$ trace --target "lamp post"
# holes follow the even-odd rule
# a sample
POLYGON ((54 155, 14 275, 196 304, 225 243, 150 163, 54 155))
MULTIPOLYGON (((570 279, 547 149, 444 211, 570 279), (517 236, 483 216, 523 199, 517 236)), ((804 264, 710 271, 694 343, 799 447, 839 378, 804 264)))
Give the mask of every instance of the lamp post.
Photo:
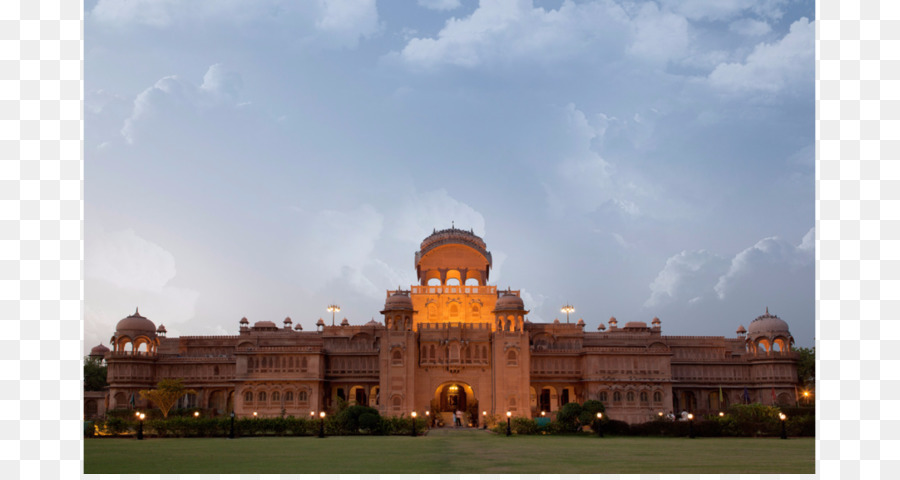
POLYGON ((506 436, 511 436, 511 413, 512 412, 508 411, 506 412, 507 418, 507 427, 506 436))
POLYGON ((199 411, 195 411, 193 416, 196 418, 198 418, 200 414, 199 411))
POLYGON ((804 390, 803 392, 803 396, 806 404, 809 405, 809 401, 810 393, 808 390, 804 390))
POLYGON ((332 313, 332 325, 334 328, 335 324, 335 312, 340 312, 341 310, 340 306, 339 306, 335 304, 332 304, 327 307, 327 311, 328 311, 332 313))
POLYGON ((325 438, 324 427, 324 419, 326 415, 326 414, 323 410, 320 414, 320 429, 319 433, 318 438, 325 438))
POLYGON ((412 424, 411 436, 415 437, 416 435, 416 418, 417 414, 414 410, 411 414, 412 424))
POLYGON ((145 413, 141 413, 138 415, 139 421, 139 428, 137 434, 137 439, 139 440, 143 440, 143 422, 145 417, 145 413))
POLYGON ((786 428, 786 415, 783 413, 779 413, 779 417, 781 422, 781 439, 787 439, 786 428))
POLYGON ((574 307, 569 304, 567 304, 562 307, 561 308, 561 312, 566 313, 566 315, 567 325, 569 322, 569 314, 575 311, 574 307))
POLYGON ((233 439, 235 438, 234 429, 234 424, 235 414, 233 410, 230 415, 230 424, 229 439, 233 439))
POLYGON ((487 411, 483 411, 482 413, 483 423, 483 429, 487 429, 487 411))
POLYGON ((433 419, 430 415, 430 411, 428 410, 426 410, 426 425, 431 428, 433 428, 433 419))
POLYGON ((695 437, 693 429, 693 419, 694 417, 692 413, 688 413, 689 427, 689 438, 693 439, 695 437))
POLYGON ((598 437, 603 437, 602 428, 602 412, 597 412, 596 416, 597 420, 597 431, 598 437))

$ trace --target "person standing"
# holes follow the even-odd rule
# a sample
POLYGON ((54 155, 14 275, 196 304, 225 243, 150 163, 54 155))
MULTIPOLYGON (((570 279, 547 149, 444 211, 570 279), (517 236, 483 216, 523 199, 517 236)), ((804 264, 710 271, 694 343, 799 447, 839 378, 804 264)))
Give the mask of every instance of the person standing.
POLYGON ((456 427, 458 423, 458 420, 456 411, 454 411, 452 417, 454 427, 456 427))
POLYGON ((461 427, 462 425, 463 413, 459 410, 458 409, 455 413, 456 418, 457 426, 461 427))

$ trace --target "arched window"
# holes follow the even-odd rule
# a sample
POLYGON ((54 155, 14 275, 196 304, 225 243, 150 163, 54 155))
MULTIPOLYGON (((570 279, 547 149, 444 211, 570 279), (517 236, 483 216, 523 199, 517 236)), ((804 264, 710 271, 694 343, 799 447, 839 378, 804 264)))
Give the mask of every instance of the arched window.
POLYGON ((245 403, 252 403, 253 401, 253 395, 251 391, 247 391, 246 393, 245 391, 244 399, 245 403))
POLYGON ((262 403, 267 401, 267 397, 266 392, 259 392, 258 395, 258 402, 262 403))
POLYGON ((305 391, 300 391, 298 394, 298 401, 302 403, 306 403, 308 400, 308 395, 307 391, 303 390, 305 391))
POLYGON ((253 357, 249 357, 247 362, 249 371, 250 370, 255 369, 256 365, 255 359, 253 357))
POLYGON ((272 399, 273 402, 277 402, 280 401, 280 392, 276 391, 277 392, 273 392, 272 399))
POLYGON ((450 321, 458 321, 459 319, 459 309, 458 304, 454 303, 450 305, 449 310, 450 321))
POLYGON ((516 351, 514 350, 510 350, 507 355, 507 366, 517 366, 518 364, 518 355, 516 351))
POLYGON ((471 277, 465 281, 465 285, 468 286, 479 286, 479 281, 477 278, 471 277))
POLYGON ((429 357, 432 362, 434 362, 436 358, 436 352, 435 347, 433 344, 429 346, 429 357))
POLYGON ((440 278, 434 277, 436 278, 431 278, 427 281, 427 285, 430 286, 440 286, 441 282, 440 278))
POLYGON ((613 402, 616 403, 621 402, 621 392, 614 392, 613 395, 613 402))
POLYGON ((285 402, 293 402, 294 398, 294 393, 291 391, 289 391, 285 393, 285 402))
POLYGON ((465 362, 467 363, 471 363, 472 361, 472 355, 471 346, 467 346, 465 350, 465 362))
POLYGON ((661 393, 657 391, 658 392, 654 392, 653 397, 653 401, 657 403, 661 402, 662 400, 662 395, 661 393))
POLYGON ((460 280, 457 278, 449 278, 446 283, 446 285, 451 286, 459 286, 460 284, 460 280))
POLYGON ((599 398, 600 402, 607 402, 608 400, 608 396, 607 392, 604 391, 600 393, 599 398))
POLYGON ((477 305, 472 305, 471 312, 471 316, 473 321, 476 322, 480 321, 480 317, 481 313, 480 307, 476 304, 477 305))
POLYGON ((632 392, 627 392, 626 396, 626 400, 629 402, 633 402, 635 398, 634 393, 632 392))
POLYGON ((300 368, 301 372, 306 372, 308 369, 308 362, 306 357, 303 357, 301 360, 300 368))
POLYGON ((392 366, 402 366, 402 355, 400 351, 395 349, 392 353, 391 362, 392 366))
POLYGON ((641 392, 640 395, 640 401, 643 402, 647 402, 649 401, 649 397, 647 392, 641 392))

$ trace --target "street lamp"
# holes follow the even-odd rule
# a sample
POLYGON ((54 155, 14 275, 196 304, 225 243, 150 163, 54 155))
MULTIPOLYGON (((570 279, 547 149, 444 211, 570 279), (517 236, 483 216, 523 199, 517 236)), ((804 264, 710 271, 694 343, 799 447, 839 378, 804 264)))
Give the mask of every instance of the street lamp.
POLYGON ((323 410, 320 414, 320 429, 319 433, 318 438, 325 438, 324 427, 324 419, 326 415, 326 414, 323 410))
POLYGON ((427 417, 426 421, 426 425, 433 428, 433 419, 430 415, 430 411, 428 410, 426 410, 426 417, 427 417))
POLYGON ((786 430, 786 415, 783 413, 779 413, 779 417, 781 422, 781 439, 787 439, 786 430))
POLYGON ((692 413, 688 413, 689 427, 689 438, 695 438, 694 432, 693 429, 693 419, 694 417, 692 413))
POLYGON ((258 414, 255 410, 253 413, 254 418, 255 417, 259 416, 258 415, 258 414))
POLYGON ((328 311, 332 313, 332 325, 334 328, 335 324, 335 312, 340 312, 341 310, 340 306, 339 306, 335 304, 332 304, 327 307, 327 311, 328 311))
POLYGON ((506 412, 507 418, 507 427, 506 436, 511 436, 511 413, 512 412, 508 411, 506 412))
POLYGON ((546 413, 546 412, 542 410, 541 413, 541 417, 545 417, 546 413))
POLYGON ((197 418, 198 418, 200 414, 199 411, 195 411, 194 413, 194 417, 197 418))
POLYGON ((561 308, 561 312, 566 313, 567 325, 569 322, 569 314, 575 311, 574 307, 568 304, 567 304, 562 307, 561 308))
POLYGON ((483 411, 482 413, 483 421, 483 429, 487 429, 487 411, 483 411))
POLYGON ((140 422, 139 423, 139 427, 137 435, 137 439, 139 440, 143 440, 143 422, 145 417, 145 413, 140 413, 138 416, 140 422))
POLYGON ((598 437, 603 437, 602 428, 602 412, 597 412, 596 416, 597 420, 597 431, 598 437))
POLYGON ((417 414, 414 410, 411 414, 412 422, 412 431, 411 436, 416 436, 416 418, 417 414))
POLYGON ((803 391, 803 395, 805 402, 808 406, 809 403, 809 399, 810 393, 808 390, 804 390, 806 391, 803 391))

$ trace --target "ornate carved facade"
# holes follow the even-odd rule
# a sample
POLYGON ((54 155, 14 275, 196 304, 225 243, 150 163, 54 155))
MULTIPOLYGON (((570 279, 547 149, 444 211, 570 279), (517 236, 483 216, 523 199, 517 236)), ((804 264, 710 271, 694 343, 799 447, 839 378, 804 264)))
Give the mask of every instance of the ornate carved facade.
POLYGON ((315 332, 304 332, 287 317, 280 328, 274 322, 240 320, 238 335, 166 338, 165 329, 136 313, 118 322, 109 352, 101 352, 108 364, 109 408, 129 407, 133 395, 138 408, 145 405, 136 393, 165 378, 181 378, 198 394, 182 399, 181 405, 210 409, 221 415, 233 411, 238 415, 307 415, 325 409, 339 398, 377 408, 386 416, 433 409, 451 413, 477 401, 480 411, 528 416, 551 415, 569 401, 602 400, 611 418, 634 422, 646 421, 664 412, 714 413, 734 402, 791 403, 796 402, 797 356, 789 351, 793 340, 785 322, 767 312, 751 322, 748 331, 741 325, 735 338, 704 336, 663 336, 660 321, 618 323, 614 317, 594 332, 585 332, 582 319, 575 323, 530 323, 518 290, 500 290, 488 283, 492 260, 482 239, 470 232, 453 228, 435 232, 424 240, 414 259, 420 284, 387 292, 381 321, 351 326, 346 319, 338 326, 328 326, 320 319, 315 332))

